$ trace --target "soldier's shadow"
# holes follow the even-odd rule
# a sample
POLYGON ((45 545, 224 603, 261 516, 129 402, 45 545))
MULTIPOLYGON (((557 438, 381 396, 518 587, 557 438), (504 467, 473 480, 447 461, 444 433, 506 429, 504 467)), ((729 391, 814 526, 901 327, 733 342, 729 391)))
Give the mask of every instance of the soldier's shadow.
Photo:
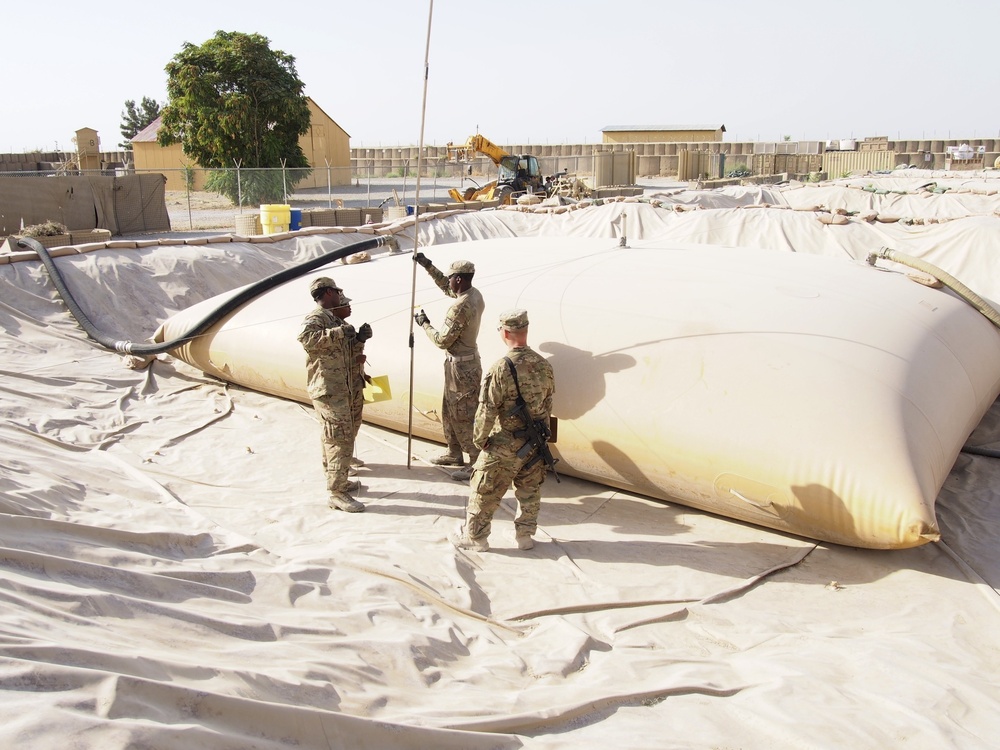
POLYGON ((606 393, 606 375, 636 366, 636 361, 632 356, 618 352, 598 354, 554 341, 547 341, 539 345, 539 350, 545 354, 553 368, 556 390, 552 414, 560 419, 571 420, 584 415, 602 401, 606 393))

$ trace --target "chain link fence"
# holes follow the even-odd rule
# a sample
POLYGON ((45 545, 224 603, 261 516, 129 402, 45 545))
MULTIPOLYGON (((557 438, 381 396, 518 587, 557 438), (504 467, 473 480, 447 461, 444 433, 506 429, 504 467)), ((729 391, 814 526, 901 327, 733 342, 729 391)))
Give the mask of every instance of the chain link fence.
MULTIPOLYGON (((89 176, 122 177, 129 175, 161 175, 165 178, 164 193, 171 226, 178 230, 232 227, 236 216, 259 211, 262 204, 280 203, 303 209, 330 209, 407 207, 417 203, 449 203, 454 200, 448 193, 452 188, 463 194, 468 187, 480 188, 496 178, 498 167, 485 157, 454 163, 440 157, 418 159, 412 157, 352 158, 350 166, 339 167, 328 164, 308 169, 285 168, 261 169, 234 167, 226 169, 180 168, 136 169, 128 165, 98 170, 79 170, 70 162, 38 164, 34 170, 0 171, 0 177, 37 178, 56 176, 85 177, 89 176)), ((543 174, 571 173, 586 178, 592 170, 593 156, 539 156, 538 161, 543 174)))
MULTIPOLYGON (((231 206, 236 213, 257 210, 263 203, 282 203, 301 208, 381 208, 387 206, 406 206, 416 203, 452 202, 449 190, 456 189, 460 194, 470 187, 480 188, 496 178, 497 168, 489 159, 483 158, 461 163, 447 162, 441 159, 420 160, 419 166, 415 159, 354 159, 349 167, 322 166, 311 169, 242 169, 210 170, 195 168, 146 170, 166 177, 167 201, 176 204, 171 212, 174 224, 185 223, 193 229, 195 212, 212 209, 204 204, 209 201, 218 210, 231 206), (231 186, 229 193, 236 198, 228 203, 217 188, 222 184, 231 186), (178 222, 178 201, 181 215, 185 206, 189 214, 187 222, 178 222), (261 186, 270 187, 270 193, 260 193, 261 186), (417 196, 419 167, 419 192, 417 196)), ((579 174, 579 167, 591 167, 592 157, 539 157, 542 174, 553 174, 562 171, 579 174)))

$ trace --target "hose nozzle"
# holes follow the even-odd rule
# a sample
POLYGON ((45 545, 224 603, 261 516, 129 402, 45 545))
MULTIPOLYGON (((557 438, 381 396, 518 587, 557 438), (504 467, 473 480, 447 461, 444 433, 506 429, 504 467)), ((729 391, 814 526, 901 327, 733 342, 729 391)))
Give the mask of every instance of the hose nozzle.
POLYGON ((866 261, 870 266, 874 266, 879 259, 891 259, 894 252, 891 248, 883 247, 876 251, 870 251, 867 256, 866 261))

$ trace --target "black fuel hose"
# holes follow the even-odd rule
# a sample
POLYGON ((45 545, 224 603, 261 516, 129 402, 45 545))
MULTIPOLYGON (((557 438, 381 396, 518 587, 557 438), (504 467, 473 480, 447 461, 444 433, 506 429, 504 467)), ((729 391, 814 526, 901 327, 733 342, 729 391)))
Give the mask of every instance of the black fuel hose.
POLYGON ((992 458, 1000 458, 1000 450, 987 448, 976 446, 971 446, 965 445, 961 450, 961 452, 973 455, 977 455, 992 458))
POLYGON ((387 246, 396 248, 395 237, 378 236, 357 242, 266 277, 240 290, 238 294, 222 303, 198 322, 185 334, 173 340, 157 344, 139 344, 124 340, 117 340, 99 330, 72 296, 51 256, 42 244, 31 238, 22 238, 17 241, 18 246, 35 252, 41 260, 58 292, 74 317, 89 336, 103 347, 124 354, 139 356, 151 356, 168 352, 199 336, 225 316, 264 292, 315 269, 357 253, 387 246))

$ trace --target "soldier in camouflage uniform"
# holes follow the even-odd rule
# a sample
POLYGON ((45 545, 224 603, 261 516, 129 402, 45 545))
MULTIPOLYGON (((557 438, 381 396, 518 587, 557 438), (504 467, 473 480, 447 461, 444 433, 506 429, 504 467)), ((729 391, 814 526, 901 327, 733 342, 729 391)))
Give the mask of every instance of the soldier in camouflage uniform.
POLYGON ((414 261, 423 267, 442 291, 456 300, 446 314, 444 323, 440 331, 435 330, 422 310, 414 318, 436 346, 447 351, 444 366, 444 391, 442 401, 442 424, 448 448, 447 452, 430 460, 434 464, 463 467, 452 473, 454 479, 464 481, 469 479, 479 452, 472 439, 472 429, 475 416, 482 371, 477 342, 481 319, 485 305, 482 295, 472 284, 475 267, 469 260, 452 262, 447 277, 423 254, 418 252, 413 255, 414 261), (464 464, 463 451, 470 456, 469 465, 464 464))
POLYGON ((307 353, 307 389, 323 426, 322 437, 323 463, 327 481, 330 507, 350 512, 362 512, 365 506, 347 494, 360 489, 360 482, 348 479, 356 437, 361 426, 365 377, 364 370, 364 344, 372 335, 371 325, 365 323, 356 331, 345 319, 351 315, 350 301, 330 277, 319 277, 310 284, 310 294, 319 305, 305 317, 298 339, 307 353))
POLYGON ((513 434, 524 427, 520 417, 511 415, 519 390, 534 421, 549 422, 554 392, 554 379, 551 365, 527 345, 528 316, 526 310, 512 310, 500 315, 500 334, 508 349, 508 356, 500 359, 490 368, 483 381, 474 427, 474 442, 481 452, 473 468, 470 497, 467 504, 465 524, 451 540, 457 548, 484 551, 489 549, 488 539, 494 514, 508 488, 513 484, 519 509, 515 522, 516 540, 520 550, 532 549, 540 505, 540 490, 548 467, 542 459, 525 469, 525 464, 530 463, 533 453, 521 458, 516 455, 526 441, 513 434), (517 374, 517 384, 506 360, 512 361, 517 374))

